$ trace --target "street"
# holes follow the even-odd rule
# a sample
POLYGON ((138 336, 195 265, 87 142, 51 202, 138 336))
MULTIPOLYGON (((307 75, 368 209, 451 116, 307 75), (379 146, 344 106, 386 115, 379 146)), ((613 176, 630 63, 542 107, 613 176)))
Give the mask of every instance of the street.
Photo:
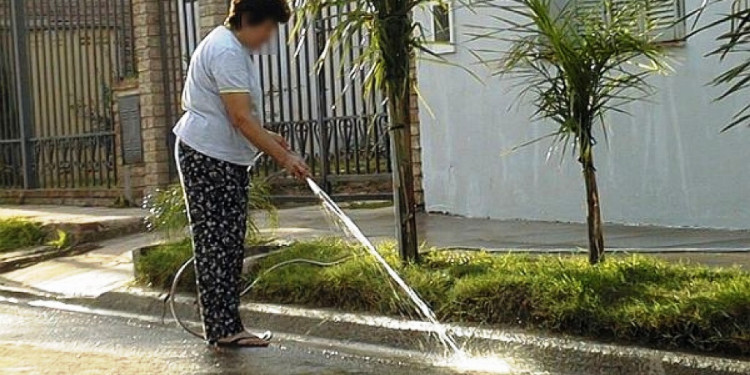
POLYGON ((346 352, 334 347, 303 339, 275 338, 272 347, 264 349, 216 350, 189 336, 171 324, 163 324, 152 318, 105 316, 46 307, 40 302, 6 299, 0 303, 0 373, 5 374, 248 374, 256 375, 313 374, 412 374, 420 372, 428 374, 452 374, 457 372, 446 368, 439 368, 396 359, 376 359, 359 351, 346 352))

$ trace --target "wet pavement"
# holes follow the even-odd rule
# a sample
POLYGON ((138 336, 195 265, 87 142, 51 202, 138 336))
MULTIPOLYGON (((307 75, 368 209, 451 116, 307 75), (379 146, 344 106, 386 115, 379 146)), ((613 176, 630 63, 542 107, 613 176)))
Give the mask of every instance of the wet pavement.
MULTIPOLYGON (((448 374, 466 373, 466 371, 435 367, 400 355, 390 356, 381 352, 358 349, 346 350, 347 343, 336 345, 302 337, 289 338, 284 336, 275 339, 273 345, 266 349, 214 350, 172 326, 136 317, 104 316, 39 307, 5 301, 0 303, 0 373, 7 374, 241 374, 259 375, 314 374, 448 374)), ((503 372, 510 375, 518 372, 503 372)))

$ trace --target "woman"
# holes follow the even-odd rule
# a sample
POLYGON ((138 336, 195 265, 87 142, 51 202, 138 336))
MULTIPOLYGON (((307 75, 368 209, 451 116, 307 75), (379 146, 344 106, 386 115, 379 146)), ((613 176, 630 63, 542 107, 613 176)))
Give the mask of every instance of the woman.
POLYGON ((289 21, 290 11, 285 0, 233 0, 225 25, 216 28, 201 42, 192 56, 183 94, 183 105, 186 112, 174 128, 174 132, 177 136, 176 157, 187 204, 195 256, 195 264, 200 306, 206 341, 221 346, 264 347, 269 345, 270 334, 260 338, 246 331, 242 324, 239 313, 241 276, 246 230, 246 210, 249 179, 247 170, 260 150, 274 159, 296 178, 303 179, 309 175, 308 168, 303 160, 291 152, 284 138, 263 128, 258 116, 262 95, 257 70, 251 58, 251 51, 258 49, 271 39, 279 24, 289 21))

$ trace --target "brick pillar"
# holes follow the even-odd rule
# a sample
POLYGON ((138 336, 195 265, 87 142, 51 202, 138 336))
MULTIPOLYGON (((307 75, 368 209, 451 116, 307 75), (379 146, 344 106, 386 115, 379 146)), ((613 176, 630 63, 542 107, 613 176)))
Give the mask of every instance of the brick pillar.
POLYGON ((172 125, 166 115, 165 100, 165 77, 164 70, 166 57, 164 51, 164 39, 162 35, 162 22, 167 22, 161 11, 160 1, 170 0, 132 0, 136 63, 136 68, 138 75, 138 86, 140 94, 141 121, 143 148, 144 175, 143 180, 147 192, 157 187, 165 186, 170 182, 169 165, 170 161, 167 136, 168 132, 172 125))
POLYGON ((412 159, 414 180, 415 200, 418 207, 424 208, 424 193, 423 184, 421 143, 420 136, 419 105, 419 99, 417 91, 417 78, 416 59, 412 57, 410 72, 413 86, 410 93, 410 112, 411 134, 412 159))
POLYGON ((201 37, 204 37, 217 26, 223 24, 227 16, 229 7, 229 0, 200 0, 200 29, 201 37))

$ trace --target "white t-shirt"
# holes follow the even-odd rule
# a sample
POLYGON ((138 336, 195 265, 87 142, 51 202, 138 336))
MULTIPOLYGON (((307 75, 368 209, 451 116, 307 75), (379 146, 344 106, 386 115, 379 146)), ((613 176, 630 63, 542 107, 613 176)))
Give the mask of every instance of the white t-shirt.
POLYGON ((256 148, 232 125, 220 96, 226 93, 247 93, 251 95, 254 106, 254 115, 258 118, 258 108, 262 99, 262 92, 259 81, 257 68, 251 58, 251 51, 242 45, 231 30, 221 25, 213 30, 197 47, 191 59, 182 96, 182 105, 185 112, 172 131, 186 144, 197 151, 214 158, 240 165, 250 165, 257 152, 256 148))

